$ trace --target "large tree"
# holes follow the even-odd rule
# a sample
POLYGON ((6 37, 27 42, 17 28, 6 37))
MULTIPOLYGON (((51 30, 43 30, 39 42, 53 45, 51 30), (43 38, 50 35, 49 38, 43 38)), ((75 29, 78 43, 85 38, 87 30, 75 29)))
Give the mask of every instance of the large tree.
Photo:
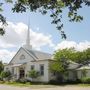
MULTIPOLYGON (((38 11, 42 13, 44 16, 47 12, 51 12, 50 17, 52 17, 52 22, 50 23, 55 24, 56 24, 57 31, 58 30, 61 32, 62 38, 66 39, 66 36, 63 30, 62 31, 63 24, 61 20, 63 19, 61 18, 64 18, 62 15, 64 9, 66 8, 68 9, 68 13, 67 14, 69 18, 70 23, 71 22, 75 22, 73 21, 77 22, 81 22, 79 21, 83 20, 83 17, 77 13, 80 8, 82 8, 83 5, 90 6, 90 1, 88 0, 4 0, 5 2, 4 2, 0 1, 0 13, 2 10, 2 5, 6 2, 7 3, 13 3, 13 5, 14 5, 12 9, 14 13, 15 12, 18 12, 16 13, 22 12, 20 13, 25 12, 27 12, 25 11, 29 9, 31 12, 35 12, 38 11)), ((6 23, 6 21, 2 14, 0 14, 0 22, 4 22, 3 23, 2 25, 6 23)), ((0 35, 1 33, 3 36, 4 32, 4 31, 1 27, 0 31, 0 35)))
POLYGON ((66 74, 68 70, 69 65, 71 61, 78 63, 82 65, 85 65, 90 63, 90 48, 88 48, 88 49, 81 52, 82 51, 77 51, 73 48, 69 49, 58 50, 54 53, 53 58, 54 60, 50 66, 50 69, 51 71, 59 74, 62 79, 63 77, 62 76, 66 74))
POLYGON ((67 74, 69 63, 69 58, 71 55, 73 51, 73 49, 62 49, 64 50, 59 50, 54 53, 53 57, 54 61, 50 64, 50 71, 56 74, 57 78, 57 80, 60 80, 62 82, 64 78, 64 76, 68 75, 67 74))

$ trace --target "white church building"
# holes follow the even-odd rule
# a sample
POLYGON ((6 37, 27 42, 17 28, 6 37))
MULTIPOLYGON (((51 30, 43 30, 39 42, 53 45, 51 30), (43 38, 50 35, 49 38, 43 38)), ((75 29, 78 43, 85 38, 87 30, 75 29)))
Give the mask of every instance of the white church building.
POLYGON ((26 43, 26 45, 25 45, 18 50, 16 54, 9 63, 9 64, 5 66, 4 70, 6 71, 9 70, 12 74, 13 78, 16 80, 22 78, 29 79, 28 75, 27 75, 29 71, 34 69, 35 70, 39 72, 40 74, 40 75, 36 80, 36 81, 43 82, 48 82, 51 78, 49 71, 49 64, 51 60, 51 56, 52 58, 51 54, 46 53, 39 51, 34 50, 30 44, 30 32, 28 27, 28 29, 26 43))
MULTIPOLYGON (((27 79, 31 79, 31 78, 27 76, 29 75, 27 75, 30 70, 34 70, 39 72, 40 73, 39 77, 35 79, 35 81, 42 82, 49 82, 51 80, 56 78, 56 76, 52 73, 50 71, 49 66, 52 61, 52 55, 50 54, 39 51, 34 50, 31 45, 30 42, 30 32, 28 27, 28 29, 26 43, 26 45, 25 45, 18 50, 16 54, 9 63, 8 65, 5 65, 4 69, 5 71, 9 70, 11 73, 14 79, 17 80, 23 78, 27 79)), ((69 80, 75 80, 76 78, 76 77, 80 79, 81 77, 82 79, 82 73, 81 75, 82 68, 83 67, 84 69, 83 65, 82 67, 79 67, 79 64, 72 62, 71 61, 68 69, 69 72, 68 77, 69 80), (75 72, 77 72, 77 76, 76 74, 75 72)), ((90 65, 89 65, 87 70, 88 70, 87 76, 90 77, 90 65)))

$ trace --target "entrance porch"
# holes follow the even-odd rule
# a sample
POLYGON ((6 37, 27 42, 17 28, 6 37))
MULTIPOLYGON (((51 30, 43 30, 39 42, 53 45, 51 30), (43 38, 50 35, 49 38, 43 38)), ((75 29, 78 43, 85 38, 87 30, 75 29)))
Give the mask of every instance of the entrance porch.
POLYGON ((12 66, 12 72, 11 70, 12 76, 12 78, 15 80, 21 79, 22 78, 26 78, 26 71, 25 73, 26 65, 24 64, 17 64, 12 66))

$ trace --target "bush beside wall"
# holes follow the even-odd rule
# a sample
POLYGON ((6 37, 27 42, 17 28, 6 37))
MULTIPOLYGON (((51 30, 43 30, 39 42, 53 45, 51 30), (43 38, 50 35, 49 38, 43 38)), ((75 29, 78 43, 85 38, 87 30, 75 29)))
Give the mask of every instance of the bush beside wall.
POLYGON ((83 77, 81 80, 82 83, 90 84, 90 77, 83 77))

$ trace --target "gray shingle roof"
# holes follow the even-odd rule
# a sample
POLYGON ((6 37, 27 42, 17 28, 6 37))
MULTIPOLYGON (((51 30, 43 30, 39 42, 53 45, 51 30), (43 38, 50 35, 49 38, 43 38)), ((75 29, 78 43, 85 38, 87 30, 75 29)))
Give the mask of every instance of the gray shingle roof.
POLYGON ((72 61, 69 61, 69 65, 68 69, 73 70, 73 69, 77 69, 79 66, 79 64, 72 61))
POLYGON ((51 59, 52 55, 44 52, 33 50, 34 49, 28 50, 24 48, 29 54, 33 56, 34 59, 35 57, 35 60, 46 60, 51 59))

